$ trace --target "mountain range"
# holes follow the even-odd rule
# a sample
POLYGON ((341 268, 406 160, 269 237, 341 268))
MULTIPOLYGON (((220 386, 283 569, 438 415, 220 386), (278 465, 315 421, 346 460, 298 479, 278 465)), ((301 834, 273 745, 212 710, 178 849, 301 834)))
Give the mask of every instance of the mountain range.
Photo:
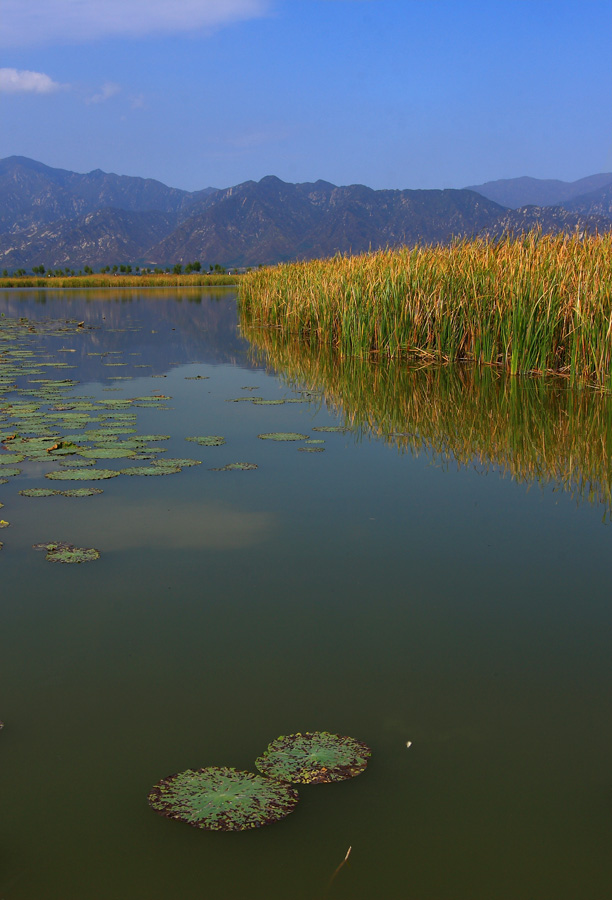
POLYGON ((235 267, 355 253, 390 246, 448 242, 458 237, 522 232, 537 225, 547 232, 612 231, 612 173, 593 175, 572 183, 523 177, 446 190, 374 190, 363 185, 337 186, 324 181, 291 185, 273 176, 223 189, 208 187, 194 193, 169 187, 155 180, 93 171, 85 175, 54 168, 24 157, 13 156, 0 161, 0 269, 100 266, 126 264, 154 267, 199 260, 206 266, 215 263, 235 267))

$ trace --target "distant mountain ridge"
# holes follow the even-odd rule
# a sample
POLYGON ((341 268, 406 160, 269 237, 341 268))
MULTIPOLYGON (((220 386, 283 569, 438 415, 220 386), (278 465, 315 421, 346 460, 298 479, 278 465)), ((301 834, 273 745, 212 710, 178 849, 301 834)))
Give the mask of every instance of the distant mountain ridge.
POLYGON ((457 237, 521 232, 537 225, 546 231, 612 231, 612 175, 595 175, 570 183, 523 178, 488 183, 476 189, 444 190, 374 190, 362 185, 337 186, 324 181, 291 185, 272 175, 224 189, 206 188, 195 193, 169 187, 156 180, 110 174, 97 170, 84 175, 50 167, 22 156, 0 160, 0 268, 62 267, 83 268, 127 263, 145 266, 164 266, 196 260, 234 267, 357 253, 388 246, 447 243, 457 237), (524 196, 555 197, 555 205, 502 204, 484 192, 514 200, 524 196))
POLYGON ((571 182, 538 179, 526 176, 510 179, 503 179, 470 186, 465 189, 475 191, 505 207, 516 209, 526 206, 564 206, 568 203, 612 184, 612 173, 604 173, 590 176, 571 182))

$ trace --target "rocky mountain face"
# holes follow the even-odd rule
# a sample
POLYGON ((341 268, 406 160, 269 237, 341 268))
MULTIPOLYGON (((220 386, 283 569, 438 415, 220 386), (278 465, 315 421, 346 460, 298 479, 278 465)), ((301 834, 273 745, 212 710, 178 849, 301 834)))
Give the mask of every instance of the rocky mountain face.
MULTIPOLYGON (((0 161, 0 268, 15 269, 43 265, 47 268, 129 264, 160 266, 199 260, 205 265, 216 263, 236 267, 363 252, 372 249, 422 243, 446 243, 457 237, 517 233, 536 226, 551 232, 612 231, 612 175, 596 175, 571 184, 514 178, 514 199, 529 189, 530 195, 564 197, 553 206, 524 204, 514 210, 490 197, 476 190, 373 190, 362 185, 339 187, 327 182, 288 184, 273 176, 221 190, 181 191, 152 180, 107 174, 97 170, 86 175, 55 169, 20 156, 0 161)), ((507 201, 510 182, 493 182, 505 186, 507 201)))

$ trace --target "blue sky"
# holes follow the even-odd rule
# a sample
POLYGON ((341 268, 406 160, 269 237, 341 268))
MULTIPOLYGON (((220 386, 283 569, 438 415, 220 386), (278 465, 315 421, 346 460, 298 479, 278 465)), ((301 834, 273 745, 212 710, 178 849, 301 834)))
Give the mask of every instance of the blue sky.
POLYGON ((524 175, 571 180, 612 169, 612 0, 324 0, 0 0, 0 157, 24 154, 52 166, 83 172, 95 169, 154 178, 179 188, 225 187, 271 174, 290 182, 324 179, 337 184, 363 183, 374 188, 444 188, 524 175))

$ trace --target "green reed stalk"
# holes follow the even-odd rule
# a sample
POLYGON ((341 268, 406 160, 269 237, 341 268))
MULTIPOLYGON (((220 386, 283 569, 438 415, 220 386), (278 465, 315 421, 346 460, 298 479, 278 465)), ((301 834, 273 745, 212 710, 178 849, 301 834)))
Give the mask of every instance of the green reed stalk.
POLYGON ((240 282, 241 308, 262 327, 273 326, 308 341, 331 346, 343 356, 410 357, 447 362, 463 360, 504 367, 513 375, 553 372, 608 388, 612 382, 612 297, 611 293, 612 235, 581 237, 549 236, 534 231, 518 239, 460 241, 449 247, 422 247, 380 251, 360 256, 282 265, 247 273, 240 282))

